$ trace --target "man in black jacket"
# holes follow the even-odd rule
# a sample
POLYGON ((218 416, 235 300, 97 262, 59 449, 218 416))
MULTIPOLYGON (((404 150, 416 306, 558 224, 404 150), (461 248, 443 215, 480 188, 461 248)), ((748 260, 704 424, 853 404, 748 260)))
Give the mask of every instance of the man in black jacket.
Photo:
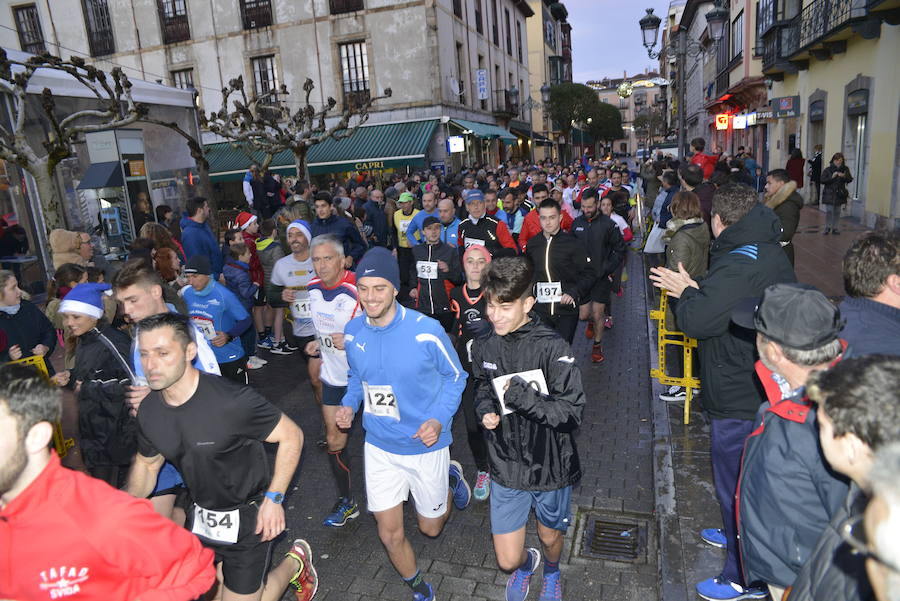
POLYGON ((594 283, 594 273, 588 264, 587 255, 584 245, 573 235, 560 229, 561 213, 559 204, 551 199, 544 199, 538 208, 542 232, 530 240, 525 253, 534 267, 533 278, 536 285, 536 312, 571 345, 578 322, 578 307, 588 296, 594 283))
MULTIPOLYGON (((870 496, 870 477, 875 453, 890 444, 900 442, 900 405, 896 401, 896 384, 900 377, 900 358, 881 354, 845 359, 829 370, 815 373, 806 381, 809 398, 818 404, 817 417, 821 446, 830 467, 852 479, 850 489, 842 505, 822 533, 809 559, 801 569, 788 596, 789 601, 816 601, 824 599, 847 601, 869 601, 874 597, 866 573, 866 557, 845 542, 844 526, 855 517, 861 516, 870 496)), ((859 536, 862 531, 862 523, 851 530, 859 536)))
POLYGON ((410 297, 416 301, 416 309, 439 321, 448 334, 453 326, 454 316, 451 310, 448 288, 462 283, 462 270, 457 249, 441 241, 442 226, 437 217, 428 216, 423 223, 424 243, 412 247, 414 261, 411 265, 410 274, 410 282, 417 282, 417 286, 409 291, 410 297), (448 281, 452 286, 447 286, 448 281))
POLYGON ((522 257, 495 259, 483 281, 488 316, 495 330, 472 348, 472 371, 476 384, 475 411, 486 431, 491 478, 491 528, 498 565, 503 571, 512 572, 507 583, 506 600, 525 601, 533 574, 540 563, 541 553, 535 548, 524 548, 526 527, 532 508, 536 512, 538 536, 545 554, 541 599, 562 599, 559 565, 564 535, 569 525, 572 485, 578 482, 581 472, 574 434, 581 421, 585 401, 580 372, 570 347, 531 310, 534 306, 532 265, 522 257))
POLYGON ((614 222, 599 210, 599 196, 596 189, 590 188, 582 193, 582 208, 583 214, 574 220, 571 230, 572 234, 584 243, 589 264, 593 272, 594 282, 589 294, 581 300, 579 319, 588 322, 586 334, 589 338, 593 337, 592 362, 597 363, 603 362, 602 343, 606 308, 610 303, 612 283, 611 277, 622 260, 626 247, 620 231, 614 222))
POLYGON ((755 344, 751 333, 731 327, 731 312, 743 298, 761 296, 765 288, 775 283, 795 281, 794 271, 780 245, 781 227, 779 219, 772 210, 758 204, 756 191, 746 186, 731 183, 720 186, 713 198, 711 226, 716 239, 711 248, 710 270, 702 280, 695 282, 683 268, 677 272, 661 267, 651 269, 651 279, 655 286, 666 290, 668 295, 679 299, 675 311, 676 320, 685 334, 699 340, 699 356, 703 391, 701 401, 711 420, 711 457, 717 499, 720 505, 723 529, 706 529, 700 534, 708 543, 727 548, 727 559, 721 574, 698 584, 698 592, 706 599, 723 599, 762 598, 766 591, 745 588, 739 567, 734 500, 743 445, 753 428, 753 421, 764 396, 754 378, 755 344))
POLYGON ((848 485, 846 479, 832 471, 823 458, 814 408, 806 397, 805 385, 810 373, 825 369, 840 359, 845 344, 837 337, 842 324, 838 310, 818 289, 802 284, 777 284, 767 288, 761 300, 754 299, 735 310, 733 320, 737 325, 756 331, 759 357, 755 370, 769 400, 760 407, 755 423, 757 427, 748 438, 744 450, 737 493, 741 559, 745 582, 768 584, 771 601, 781 601, 785 588, 791 585, 813 549, 826 524, 833 518, 847 494, 848 485))

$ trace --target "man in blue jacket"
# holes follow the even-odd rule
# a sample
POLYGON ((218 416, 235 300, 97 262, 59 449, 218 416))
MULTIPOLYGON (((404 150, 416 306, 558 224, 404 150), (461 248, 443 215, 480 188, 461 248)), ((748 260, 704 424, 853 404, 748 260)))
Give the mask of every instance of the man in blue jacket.
POLYGON ((360 302, 366 314, 349 321, 344 330, 344 346, 350 368, 347 389, 336 417, 337 426, 344 429, 351 427, 354 414, 363 403, 363 426, 366 432, 365 454, 365 476, 369 510, 374 513, 380 538, 394 567, 412 590, 414 601, 434 601, 434 591, 417 568, 415 555, 403 528, 403 503, 412 494, 415 500, 419 529, 428 536, 438 536, 448 518, 450 500, 461 510, 468 505, 471 493, 459 463, 450 459, 452 417, 457 410, 467 377, 448 337, 439 323, 395 302, 400 286, 399 265, 387 248, 377 247, 368 251, 357 267, 357 288, 360 302))
POLYGON ((439 213, 437 207, 437 198, 433 192, 425 192, 422 196, 422 209, 412 219, 406 232, 407 239, 412 247, 422 243, 425 239, 424 232, 424 220, 428 217, 439 218, 439 213), (418 238, 415 236, 418 232, 418 238))
POLYGON ((342 241, 346 257, 352 257, 354 264, 359 262, 366 249, 366 245, 363 241, 359 231, 350 220, 340 215, 336 215, 333 206, 333 198, 328 192, 322 191, 315 195, 314 208, 316 217, 311 226, 311 233, 313 238, 323 234, 332 234, 336 236, 342 241))
MULTIPOLYGON (((366 215, 364 227, 369 238, 368 242, 370 246, 387 246, 389 239, 389 229, 387 216, 384 209, 384 196, 381 190, 373 189, 368 194, 368 200, 362 205, 366 215)), ((360 199, 364 197, 366 188, 360 186, 357 190, 357 198, 360 199)))
POLYGON ((440 241, 449 244, 454 247, 458 247, 458 228, 461 220, 456 216, 455 208, 452 199, 444 198, 438 202, 438 218, 442 227, 440 241))
POLYGON ((214 235, 206 222, 209 218, 211 210, 206 199, 202 197, 193 197, 188 201, 186 209, 187 216, 183 217, 180 224, 182 231, 181 241, 187 260, 197 256, 205 256, 210 264, 212 277, 217 280, 219 275, 222 271, 224 260, 214 235))

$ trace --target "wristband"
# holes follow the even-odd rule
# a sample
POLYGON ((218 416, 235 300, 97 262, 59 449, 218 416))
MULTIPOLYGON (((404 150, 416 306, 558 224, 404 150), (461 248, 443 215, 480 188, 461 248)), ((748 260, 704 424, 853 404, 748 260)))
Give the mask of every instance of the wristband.
POLYGON ((268 491, 263 495, 274 503, 279 505, 282 504, 284 497, 284 493, 268 491))

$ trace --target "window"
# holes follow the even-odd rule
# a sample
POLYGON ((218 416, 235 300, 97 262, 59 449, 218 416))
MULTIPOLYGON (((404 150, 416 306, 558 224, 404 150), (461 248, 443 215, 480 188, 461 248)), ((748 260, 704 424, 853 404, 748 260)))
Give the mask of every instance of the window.
POLYGON ((499 47, 499 24, 497 5, 497 0, 492 0, 492 36, 493 44, 499 47))
POLYGON ((275 66, 274 55, 269 55, 252 58, 251 63, 253 72, 254 86, 254 92, 259 100, 260 104, 274 104, 277 100, 278 81, 275 66))
POLYGON ((36 6, 32 5, 22 6, 14 8, 14 15, 21 48, 25 52, 36 54, 41 54, 46 52, 46 48, 43 36, 38 13, 36 6))
POLYGON ((460 103, 466 105, 465 84, 467 80, 465 76, 465 67, 466 63, 465 59, 463 45, 457 42, 456 47, 457 70, 458 80, 458 99, 460 103))
POLYGON ((170 44, 185 41, 190 39, 190 32, 188 18, 186 8, 186 0, 157 0, 158 10, 161 26, 163 43, 170 44))
POLYGON ((364 41, 358 41, 338 45, 339 49, 342 78, 343 102, 345 108, 359 108, 370 100, 369 77, 369 71, 366 45, 364 41))
POLYGON ((563 62, 561 56, 550 56, 548 59, 548 69, 550 76, 550 86, 562 84, 563 82, 563 62))
POLYGON ((512 54, 511 30, 510 25, 510 13, 508 9, 504 9, 505 17, 505 26, 506 44, 506 48, 507 54, 511 56, 512 54))
POLYGON ((331 14, 338 14, 362 10, 364 9, 364 4, 363 0, 330 0, 330 4, 331 14))
POLYGON ((240 6, 243 29, 247 30, 267 27, 272 25, 272 12, 270 0, 240 0, 240 6))
POLYGON ((476 30, 479 34, 483 34, 482 11, 482 0, 475 0, 475 8, 474 12, 475 18, 476 30))
POLYGON ((731 59, 741 56, 743 49, 743 11, 733 20, 731 27, 731 59))
POLYGON ((609 102, 609 98, 605 97, 603 97, 602 99, 601 97, 601 102, 604 103, 608 104, 609 102))
POLYGON ((517 52, 518 60, 521 64, 523 61, 522 33, 521 22, 517 20, 516 23, 516 36, 517 52))
POLYGON ((115 53, 114 40, 108 8, 107 0, 83 0, 83 6, 87 36, 91 56, 101 56, 115 53))
POLYGON ((460 19, 464 18, 463 17, 462 6, 462 0, 453 0, 453 12, 456 17, 460 19))
POLYGON ((556 33, 555 22, 548 11, 545 8, 542 13, 543 14, 544 32, 544 39, 545 43, 555 49, 556 47, 556 33))
POLYGON ((171 72, 173 86, 182 89, 189 89, 194 88, 193 73, 193 69, 175 70, 171 72))

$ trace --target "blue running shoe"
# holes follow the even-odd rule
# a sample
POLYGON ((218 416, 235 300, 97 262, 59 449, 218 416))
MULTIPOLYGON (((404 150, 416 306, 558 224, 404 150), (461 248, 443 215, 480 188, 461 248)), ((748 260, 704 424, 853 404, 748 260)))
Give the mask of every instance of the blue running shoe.
POLYGON ((706 543, 712 546, 725 549, 727 546, 727 540, 723 529, 711 528, 701 530, 700 535, 701 539, 706 543))
POLYGON ((561 582, 561 573, 558 571, 550 573, 544 572, 541 593, 538 601, 562 601, 561 582))
POLYGON ((324 526, 335 527, 342 527, 350 520, 359 516, 359 511, 358 506, 355 501, 345 498, 340 498, 336 503, 331 514, 326 517, 323 523, 324 526))
POLYGON ((267 335, 260 338, 257 343, 257 347, 265 349, 270 350, 276 345, 271 335, 267 335))
POLYGON ((767 597, 769 591, 754 587, 745 588, 737 584, 724 579, 720 577, 715 577, 701 582, 696 585, 696 589, 699 596, 709 601, 738 601, 746 599, 763 599, 767 597))
POLYGON ((413 601, 435 601, 436 598, 433 591, 432 585, 429 583, 425 583, 428 589, 429 593, 427 597, 420 593, 414 592, 413 601))
POLYGON ((454 503, 457 509, 461 510, 466 508, 470 502, 471 498, 471 489, 464 476, 462 466, 456 460, 451 460, 449 468, 450 477, 455 477, 457 482, 452 491, 454 503))
POLYGON ((516 569, 510 576, 507 582, 506 589, 506 601, 524 601, 528 595, 531 579, 534 573, 541 562, 541 553, 535 548, 528 548, 527 551, 530 556, 532 568, 531 570, 516 569))

